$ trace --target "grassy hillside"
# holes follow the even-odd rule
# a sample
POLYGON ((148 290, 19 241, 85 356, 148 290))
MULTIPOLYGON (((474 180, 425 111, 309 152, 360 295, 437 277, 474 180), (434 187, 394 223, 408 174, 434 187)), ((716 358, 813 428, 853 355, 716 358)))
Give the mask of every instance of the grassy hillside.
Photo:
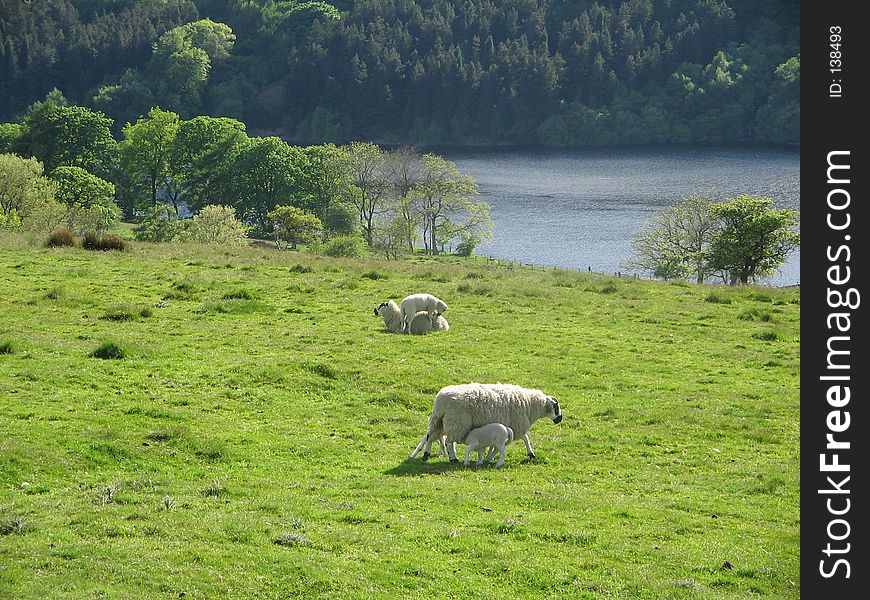
POLYGON ((95 253, 73 248, 49 250, 9 236, 0 243, 0 597, 31 598, 309 598, 436 597, 727 598, 799 596, 799 290, 729 289, 633 280, 478 262, 373 262, 336 260, 267 250, 136 244, 128 252, 95 253), (508 382, 542 389, 560 399, 566 419, 559 425, 543 419, 530 432, 539 459, 528 463, 521 443, 510 446, 505 468, 464 469, 438 457, 427 463, 406 460, 424 432, 433 397, 442 385, 469 381, 508 382), (429 291, 448 301, 451 332, 422 337, 387 334, 371 310, 381 301, 418 291, 429 291), (106 360, 88 356, 105 341, 117 344, 126 357, 106 360))

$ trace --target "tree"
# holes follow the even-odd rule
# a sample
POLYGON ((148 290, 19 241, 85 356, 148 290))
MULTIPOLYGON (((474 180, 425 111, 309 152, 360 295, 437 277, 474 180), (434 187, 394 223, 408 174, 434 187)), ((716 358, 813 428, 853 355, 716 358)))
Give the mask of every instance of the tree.
POLYGON ((64 215, 56 209, 62 206, 54 198, 57 186, 54 182, 44 176, 42 163, 34 158, 26 159, 13 154, 0 154, 0 222, 7 228, 34 225, 34 229, 43 230, 47 227, 46 220, 51 221, 59 214, 57 221, 48 227, 49 231, 61 221, 64 215), (52 215, 49 219, 44 218, 46 214, 52 215))
POLYGON ((272 223, 276 244, 281 250, 280 242, 282 238, 290 241, 292 249, 296 250, 298 241, 306 242, 311 240, 317 231, 323 229, 323 225, 317 216, 294 206, 286 205, 279 205, 267 214, 272 223))
POLYGON ((59 166, 78 166, 98 175, 107 176, 112 172, 117 148, 117 144, 111 133, 112 120, 101 113, 79 106, 68 106, 62 95, 58 92, 47 95, 45 101, 33 103, 21 120, 21 130, 16 147, 21 153, 38 158, 49 172, 59 166))
POLYGON ((385 169, 385 158, 384 153, 376 144, 359 142, 353 142, 345 147, 347 158, 345 163, 346 173, 352 183, 349 190, 348 199, 357 209, 364 236, 370 248, 373 244, 375 218, 389 210, 389 187, 385 169))
POLYGON ((397 217, 391 227, 394 233, 403 232, 401 238, 407 246, 408 251, 413 252, 414 244, 417 240, 417 230, 420 224, 420 215, 414 202, 411 193, 421 182, 425 176, 427 165, 421 154, 412 148, 402 147, 387 153, 386 158, 386 168, 394 193, 397 217))
POLYGON ((49 177, 57 183, 56 198, 67 205, 66 221, 70 229, 80 235, 91 232, 100 234, 104 233, 119 221, 120 210, 114 200, 115 186, 111 183, 91 174, 80 167, 62 166, 52 171, 49 177))
POLYGON ((800 235, 790 229, 797 225, 798 213, 792 210, 772 208, 774 200, 764 197, 742 196, 712 205, 712 216, 719 221, 720 226, 711 240, 709 264, 710 268, 727 274, 730 282, 745 284, 758 278, 770 276, 785 260, 789 253, 799 245, 800 235))
POLYGON ((349 204, 343 203, 332 203, 329 207, 323 220, 324 230, 325 237, 354 235, 358 231, 359 221, 355 208, 349 204))
POLYGON ((636 268, 650 272, 653 276, 667 280, 694 276, 699 284, 704 282, 705 277, 709 274, 708 259, 709 246, 717 225, 710 209, 713 203, 711 198, 700 196, 689 196, 661 210, 647 227, 632 239, 633 258, 626 262, 627 268, 636 268))
POLYGON ((247 139, 245 124, 234 119, 198 116, 192 119, 181 121, 170 145, 168 170, 170 175, 167 179, 167 195, 178 213, 182 202, 191 210, 197 210, 206 205, 220 203, 221 199, 216 195, 216 182, 219 175, 222 161, 233 155, 238 145, 247 139))
POLYGON ((304 192, 301 184, 307 163, 305 154, 299 147, 290 146, 278 137, 246 138, 236 145, 233 154, 221 164, 220 171, 216 182, 215 197, 220 198, 222 202, 231 203, 235 206, 241 220, 255 226, 258 234, 269 234, 271 222, 267 214, 280 203, 297 205, 304 204, 304 192))
POLYGON ((179 127, 179 118, 176 113, 162 110, 157 106, 148 111, 147 117, 142 117, 134 124, 127 123, 122 130, 124 138, 119 147, 121 168, 131 179, 145 182, 148 196, 139 199, 139 204, 145 207, 156 204, 160 193, 165 187, 167 179, 170 175, 169 160, 172 145, 179 127))
POLYGON ((136 239, 151 242, 170 242, 184 239, 186 230, 192 219, 180 219, 175 211, 167 205, 158 204, 150 207, 145 210, 141 220, 134 232, 136 239))
POLYGON ((241 246, 249 244, 247 234, 249 227, 237 219, 235 215, 235 208, 231 206, 211 205, 205 207, 191 219, 188 227, 181 236, 183 240, 204 243, 211 243, 230 246, 241 246))
POLYGON ((475 245, 491 236, 492 221, 489 212, 489 205, 483 202, 473 203, 468 196, 477 195, 477 186, 471 176, 460 173, 455 164, 441 157, 428 153, 424 156, 425 172, 422 178, 414 187, 412 193, 422 218, 422 229, 425 250, 430 254, 437 254, 451 240, 459 238, 476 241, 475 245))
POLYGON ((22 125, 15 123, 0 123, 0 153, 8 153, 18 146, 22 133, 22 125))

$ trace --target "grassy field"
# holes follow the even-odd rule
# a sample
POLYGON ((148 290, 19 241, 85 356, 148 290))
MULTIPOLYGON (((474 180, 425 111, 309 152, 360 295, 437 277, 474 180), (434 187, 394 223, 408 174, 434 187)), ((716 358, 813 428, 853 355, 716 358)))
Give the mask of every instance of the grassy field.
POLYGON ((9 236, 0 238, 0 598, 430 598, 799 598, 799 290, 671 284, 455 259, 388 262, 343 260, 267 250, 136 244, 124 253, 49 249, 9 236), (566 417, 559 426, 544 418, 530 432, 538 459, 529 463, 521 443, 510 446, 505 468, 464 468, 435 457, 427 463, 407 459, 424 432, 435 393, 444 385, 471 381, 516 383, 558 396, 566 417), (419 291, 432 292, 449 302, 450 332, 419 337, 388 334, 372 310, 380 301, 419 291))

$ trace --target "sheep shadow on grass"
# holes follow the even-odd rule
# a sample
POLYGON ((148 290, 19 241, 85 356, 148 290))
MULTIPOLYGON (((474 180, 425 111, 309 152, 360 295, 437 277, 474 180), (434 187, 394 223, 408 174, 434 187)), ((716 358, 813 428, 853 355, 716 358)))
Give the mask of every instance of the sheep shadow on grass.
MULTIPOLYGON (((413 459, 407 458, 400 464, 385 471, 383 474, 397 476, 410 476, 432 474, 441 474, 446 472, 468 470, 482 470, 497 469, 493 463, 480 467, 473 462, 467 467, 465 467, 462 460, 455 462, 450 462, 445 458, 433 456, 431 459, 425 462, 417 458, 413 459)), ((523 465, 534 464, 538 464, 544 462, 539 458, 534 459, 524 458, 518 463, 511 465, 506 464, 501 469, 523 465)))

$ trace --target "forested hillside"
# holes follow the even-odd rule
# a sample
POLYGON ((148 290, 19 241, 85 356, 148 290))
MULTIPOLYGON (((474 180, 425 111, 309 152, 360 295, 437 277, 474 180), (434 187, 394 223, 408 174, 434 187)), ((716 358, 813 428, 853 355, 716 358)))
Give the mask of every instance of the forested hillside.
POLYGON ((534 143, 565 146, 718 141, 799 142, 799 1, 743 0, 502 0, 380 0, 325 2, 235 0, 0 0, 0 121, 10 121, 56 86, 72 102, 102 110, 120 127, 158 105, 188 118, 200 114, 234 117, 247 123, 251 131, 275 133, 299 143, 358 139, 422 144, 467 143, 534 143), (197 31, 176 28, 201 18, 213 21, 208 37, 221 43, 203 44, 197 31))

